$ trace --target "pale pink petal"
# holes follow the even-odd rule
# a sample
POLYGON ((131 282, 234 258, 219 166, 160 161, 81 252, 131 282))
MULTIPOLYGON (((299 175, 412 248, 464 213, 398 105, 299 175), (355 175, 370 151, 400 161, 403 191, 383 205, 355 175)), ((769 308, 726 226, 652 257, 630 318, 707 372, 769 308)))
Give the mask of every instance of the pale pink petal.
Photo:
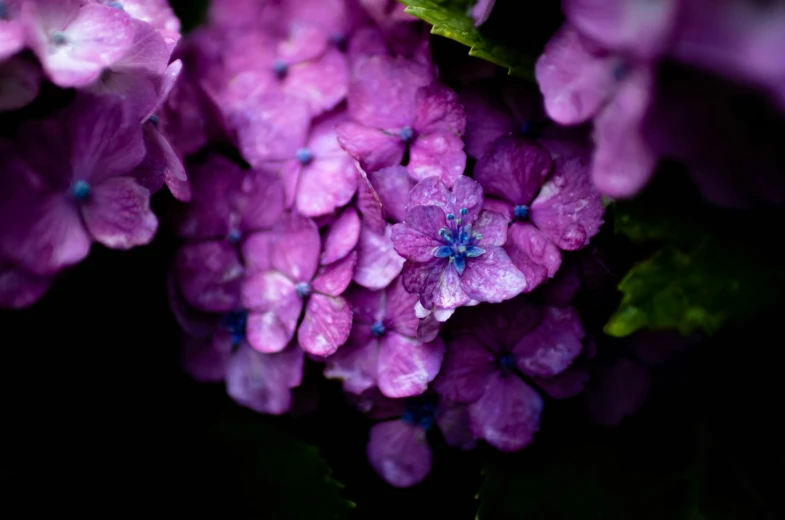
POLYGON ((347 343, 340 348, 336 352, 325 359, 324 376, 329 379, 337 379, 342 381, 344 391, 359 394, 376 385, 378 357, 378 340, 371 335, 369 327, 362 327, 355 323, 347 343))
POLYGON ((526 291, 531 291, 556 274, 561 264, 561 253, 558 247, 550 241, 548 237, 528 222, 516 222, 511 225, 508 231, 508 239, 504 247, 513 263, 525 276, 527 283, 526 291))
POLYGON ((400 222, 404 220, 405 216, 405 209, 408 201, 409 193, 416 183, 412 180, 406 167, 400 166, 393 166, 369 173, 367 178, 376 192, 381 202, 385 214, 388 219, 394 222, 400 222))
MULTIPOLYGON (((470 298, 485 302, 496 303, 513 298, 522 292, 527 288, 527 281, 523 273, 517 269, 505 251, 499 246, 488 246, 485 253, 479 257, 470 259, 466 263, 465 271, 460 278, 460 286, 470 298)), ((442 305, 449 308, 453 306, 447 305, 442 305)))
POLYGON ((186 301, 195 307, 208 312, 226 312, 236 309, 240 299, 240 288, 244 271, 236 252, 230 245, 219 240, 187 244, 179 249, 175 258, 175 268, 178 284, 186 301))
POLYGON ((422 343, 418 340, 392 332, 383 336, 380 341, 378 360, 378 387, 383 394, 392 398, 403 398, 422 394, 439 372, 445 349, 440 337, 429 343, 422 343))
POLYGON ((306 307, 305 315, 298 332, 298 340, 300 345, 306 352, 318 356, 328 356, 335 352, 348 339, 352 324, 352 311, 346 300, 340 297, 333 297, 316 293, 309 297, 306 307))
POLYGON ((360 236, 361 225, 359 216, 356 210, 351 207, 347 207, 330 226, 324 241, 324 248, 320 262, 322 264, 329 264, 343 258, 351 252, 358 243, 360 236))
POLYGON ((345 155, 341 157, 317 158, 310 164, 303 167, 296 196, 296 203, 298 211, 302 214, 308 216, 318 216, 327 214, 344 205, 350 201, 357 189, 357 172, 351 157, 345 155))
POLYGON ((348 88, 349 74, 346 59, 342 53, 334 49, 330 49, 318 59, 290 67, 284 81, 284 88, 287 92, 307 101, 314 117, 336 107, 346 96, 348 88))
POLYGON ((297 282, 303 281, 310 282, 316 272, 319 260, 321 245, 321 240, 318 229, 312 219, 293 213, 283 217, 273 231, 274 239, 271 250, 272 265, 276 269, 287 275, 293 280, 297 282))
POLYGON ((246 335, 252 347, 261 352, 279 352, 292 340, 304 304, 296 293, 294 284, 283 275, 274 271, 267 271, 251 276, 244 284, 242 289, 243 305, 251 310, 248 316, 246 335))
POLYGON ((405 145, 398 136, 388 134, 377 129, 350 122, 345 122, 336 127, 338 141, 345 151, 357 160, 365 171, 372 172, 384 168, 400 165, 406 149, 405 145))
POLYGON ((357 252, 352 252, 344 258, 326 266, 322 266, 311 284, 314 291, 331 296, 338 296, 342 294, 351 282, 357 259, 357 252))
POLYGON ((130 177, 115 177, 99 183, 93 187, 89 199, 81 205, 82 215, 87 229, 95 241, 114 249, 128 249, 132 247, 149 243, 157 231, 158 221, 150 207, 150 192, 130 177))
POLYGON ((379 475, 390 485, 401 488, 412 486, 422 481, 430 473, 432 455, 427 440, 425 430, 418 426, 412 425, 403 421, 397 420, 376 424, 371 429, 367 452, 370 464, 379 475))
POLYGON ((452 186, 463 173, 466 165, 466 155, 463 149, 463 142, 460 137, 454 134, 442 132, 436 132, 416 138, 410 150, 410 160, 408 167, 410 174, 415 180, 419 181, 431 176, 439 176, 448 187, 452 186))
POLYGON ((576 310, 570 308, 546 307, 543 311, 541 321, 537 328, 522 338, 513 348, 512 352, 516 359, 517 367, 525 374, 536 377, 551 377, 561 373, 568 368, 582 351, 582 340, 585 334, 576 310))
POLYGON ((364 287, 377 290, 387 287, 393 279, 399 275, 405 261, 395 250, 391 238, 392 226, 387 225, 384 235, 379 235, 367 226, 363 226, 358 245, 358 258, 353 280, 364 287))

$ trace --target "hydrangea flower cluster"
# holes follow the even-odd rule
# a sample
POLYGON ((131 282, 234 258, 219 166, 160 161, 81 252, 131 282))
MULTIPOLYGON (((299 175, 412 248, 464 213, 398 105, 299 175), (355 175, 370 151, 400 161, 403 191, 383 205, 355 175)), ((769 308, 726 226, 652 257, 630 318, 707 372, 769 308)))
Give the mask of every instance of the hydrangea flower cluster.
POLYGON ((549 117, 560 124, 571 125, 592 121, 594 148, 591 160, 592 179, 600 191, 613 198, 633 197, 647 184, 661 158, 676 158, 685 164, 708 200, 725 206, 744 207, 758 202, 783 204, 785 195, 777 146, 765 139, 743 137, 751 131, 739 129, 739 119, 752 130, 770 123, 749 108, 750 89, 767 93, 772 105, 761 112, 783 111, 783 63, 779 53, 785 31, 785 10, 781 4, 733 0, 727 1, 565 0, 562 7, 567 21, 551 39, 536 64, 535 71, 549 117), (675 62, 712 72, 731 80, 726 87, 693 71, 678 69, 675 62), (747 163, 751 154, 761 158, 753 169, 747 163))
POLYGON ((0 116, 5 136, 0 142, 0 190, 3 194, 0 217, 0 307, 25 307, 44 294, 60 271, 83 260, 94 241, 113 249, 126 249, 151 242, 159 223, 150 209, 150 196, 166 183, 175 196, 185 201, 191 195, 183 166, 157 125, 156 113, 166 99, 181 70, 181 62, 172 60, 172 52, 179 39, 179 22, 165 0, 127 0, 123 2, 68 0, 7 0, 0 3, 0 116))
POLYGON ((171 267, 169 286, 171 304, 184 332, 183 366, 200 381, 225 381, 228 394, 238 403, 263 413, 283 414, 293 407, 306 363, 322 363, 324 377, 340 381, 351 403, 374 420, 367 449, 370 463, 392 486, 410 486, 426 478, 432 463, 426 433, 436 424, 451 445, 468 450, 482 439, 504 451, 526 447, 537 431, 546 396, 565 399, 581 391, 586 375, 572 367, 583 351, 584 329, 569 299, 545 304, 527 295, 558 274, 564 252, 584 248, 601 227, 605 208, 589 177, 590 146, 586 134, 559 127, 544 116, 537 95, 512 82, 479 82, 457 92, 442 82, 431 61, 427 31, 395 2, 342 0, 323 2, 294 0, 213 2, 207 24, 185 38, 175 54, 186 66, 161 114, 161 126, 188 167, 194 196, 180 213, 175 230, 183 242, 171 267), (501 104, 495 93, 500 89, 510 93, 501 104))

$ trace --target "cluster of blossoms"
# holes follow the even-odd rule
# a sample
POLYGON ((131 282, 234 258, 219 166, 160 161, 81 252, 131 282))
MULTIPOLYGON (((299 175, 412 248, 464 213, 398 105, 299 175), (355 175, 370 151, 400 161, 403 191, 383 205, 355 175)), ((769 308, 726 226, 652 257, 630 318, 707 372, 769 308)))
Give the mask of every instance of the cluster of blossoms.
POLYGON ((0 139, 0 291, 0 307, 24 307, 36 301, 50 286, 58 272, 83 260, 94 241, 114 249, 126 249, 151 242, 159 223, 150 209, 150 195, 166 183, 176 197, 186 200, 191 196, 182 163, 157 127, 156 114, 180 74, 181 63, 170 58, 179 38, 179 22, 165 0, 129 0, 122 2, 75 0, 7 0, 0 2, 0 125, 11 134, 0 139))
POLYGON ((564 252, 582 250, 601 227, 605 207, 589 176, 591 149, 586 131, 570 131, 547 120, 537 94, 514 82, 479 81, 457 92, 442 82, 431 60, 427 28, 401 11, 400 3, 384 0, 239 0, 213 3, 207 24, 184 39, 176 54, 185 68, 161 115, 162 129, 189 166, 193 195, 175 225, 182 242, 170 271, 169 288, 172 307, 184 331, 183 364, 198 381, 224 381, 229 395, 240 404, 263 413, 281 414, 291 410, 306 362, 322 363, 324 377, 340 381, 351 403, 375 421, 367 448, 370 463, 385 480, 399 487, 418 483, 429 473, 431 461, 426 432, 437 424, 449 444, 468 450, 481 439, 502 450, 515 451, 528 445, 537 431, 545 398, 569 398, 582 390, 587 375, 579 363, 586 334, 570 298, 530 294, 558 274, 564 252))

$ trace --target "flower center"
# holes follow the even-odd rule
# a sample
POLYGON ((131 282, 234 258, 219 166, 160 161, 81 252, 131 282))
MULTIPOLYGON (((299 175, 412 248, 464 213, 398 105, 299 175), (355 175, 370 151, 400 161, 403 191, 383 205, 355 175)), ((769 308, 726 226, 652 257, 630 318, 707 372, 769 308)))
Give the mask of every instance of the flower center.
POLYGON ((0 19, 5 20, 8 18, 8 9, 4 2, 0 2, 0 19))
POLYGON ((60 31, 54 31, 51 36, 51 42, 56 45, 63 45, 67 43, 67 39, 64 33, 60 31))
POLYGON ((122 10, 124 10, 122 3, 114 1, 115 2, 109 2, 107 5, 110 7, 116 8, 122 10))
POLYGON ((148 118, 148 122, 152 123, 156 128, 159 126, 159 118, 154 114, 148 118))
POLYGON ((430 428, 436 415, 437 405, 436 401, 432 397, 426 396, 419 396, 406 399, 406 409, 404 414, 402 420, 411 424, 422 427, 426 430, 430 428))
POLYGON ((513 209, 513 215, 515 220, 521 221, 526 219, 529 217, 530 211, 529 207, 526 205, 516 205, 513 209))
POLYGON ((512 354, 506 353, 507 354, 500 355, 497 359, 497 363, 499 368, 503 370, 509 371, 515 368, 515 360, 512 354))
POLYGON ((376 337, 380 337, 384 335, 386 330, 385 326, 384 325, 381 321, 377 321, 371 325, 371 330, 372 334, 376 337))
POLYGON ((409 143, 413 140, 414 136, 414 131, 411 127, 406 127, 402 128, 399 132, 399 136, 400 140, 404 143, 409 143))
POLYGON ((329 42, 337 48, 341 50, 345 49, 346 45, 346 36, 341 33, 334 33, 329 36, 329 42))
MULTIPOLYGON (((459 275, 462 274, 465 268, 466 258, 475 258, 481 256, 486 250, 477 246, 483 235, 472 231, 472 223, 462 224, 462 218, 457 218, 451 213, 447 215, 448 227, 440 229, 439 234, 442 240, 446 244, 436 248, 433 255, 438 258, 449 258, 454 265, 459 275)), ((461 208, 460 214, 463 218, 469 211, 465 208, 461 208)))
POLYGON ((613 78, 617 81, 622 81, 628 76, 632 69, 631 65, 627 61, 622 61, 615 64, 612 70, 612 74, 613 78))
POLYGON ((307 165, 313 160, 314 156, 310 149, 306 148, 300 148, 296 153, 296 159, 303 165, 307 165))
POLYGON ((282 60, 278 59, 273 63, 273 71, 276 76, 280 79, 284 78, 288 71, 288 67, 287 63, 282 60))
POLYGON ((74 182, 71 188, 71 192, 74 198, 78 201, 84 201, 88 199, 91 193, 91 187, 89 183, 83 180, 79 180, 74 182))
POLYGON ((308 297, 312 292, 312 288, 309 282, 300 282, 295 286, 296 293, 299 298, 304 299, 308 297))
POLYGON ((242 232, 236 228, 231 228, 227 234, 227 240, 230 244, 235 245, 239 243, 242 239, 242 232))
POLYGON ((238 346, 244 340, 247 320, 247 311, 243 310, 238 310, 236 311, 231 311, 225 314, 222 319, 220 325, 231 334, 233 346, 238 346))

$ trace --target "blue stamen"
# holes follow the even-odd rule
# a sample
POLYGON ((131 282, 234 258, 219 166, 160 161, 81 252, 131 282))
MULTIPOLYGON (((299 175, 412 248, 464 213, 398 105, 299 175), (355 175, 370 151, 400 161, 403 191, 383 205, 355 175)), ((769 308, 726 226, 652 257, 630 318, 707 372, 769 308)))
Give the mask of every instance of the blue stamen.
POLYGON ((111 2, 107 4, 110 7, 116 8, 122 10, 124 10, 122 3, 118 2, 114 1, 116 2, 111 2))
POLYGON ((227 240, 230 244, 235 245, 239 243, 242 239, 242 232, 236 228, 232 228, 227 235, 227 240))
POLYGON ((384 325, 381 321, 377 321, 371 325, 371 330, 372 334, 376 337, 380 337, 384 335, 386 330, 385 326, 384 325))
POLYGON ((304 299, 308 297, 312 292, 312 288, 309 282, 299 282, 296 286, 296 293, 299 298, 304 299))
POLYGON ((4 2, 0 2, 0 19, 7 19, 8 15, 8 11, 7 7, 4 2))
POLYGON ((419 396, 407 399, 406 404, 406 408, 402 420, 411 424, 421 427, 427 431, 432 425, 436 415, 437 405, 436 400, 429 396, 419 396))
POLYGON ((508 371, 514 369, 516 364, 514 358, 512 354, 507 353, 502 355, 498 357, 497 362, 500 369, 508 371))
POLYGON ((314 157, 312 152, 307 148, 300 148, 296 153, 296 158, 301 164, 306 165, 312 161, 314 157))
POLYGON ((329 36, 329 42, 337 48, 342 49, 346 46, 346 38, 344 34, 338 33, 334 33, 329 36))
POLYGON ((52 34, 51 39, 52 43, 56 45, 62 45, 66 43, 67 41, 66 37, 64 33, 60 31, 56 31, 52 34))
POLYGON ((276 60, 273 65, 273 71, 275 75, 279 78, 283 78, 288 71, 288 64, 282 60, 276 60))
POLYGON ((83 180, 80 180, 73 183, 71 190, 73 197, 78 201, 84 201, 88 199, 90 195, 91 191, 91 187, 89 183, 83 180))
POLYGON ((155 127, 158 127, 159 125, 159 118, 154 114, 148 118, 148 122, 152 123, 155 127))
POLYGON ((403 128, 399 131, 399 137, 403 143, 408 143, 412 140, 414 136, 414 132, 412 128, 407 126, 403 128))
POLYGON ((245 337, 247 318, 247 311, 243 310, 238 310, 236 311, 231 311, 225 314, 222 319, 220 325, 230 333, 232 338, 232 342, 234 346, 238 346, 243 341, 245 337))
POLYGON ((528 206, 524 205, 516 205, 513 210, 513 215, 516 220, 524 220, 528 218, 530 210, 528 206))
POLYGON ((613 67, 612 72, 613 78, 617 81, 622 81, 628 76, 632 69, 631 65, 626 62, 620 62, 613 67))
MULTIPOLYGON (((439 230, 439 235, 441 239, 445 244, 437 247, 433 250, 434 257, 448 259, 452 263, 459 275, 464 272, 466 265, 466 258, 477 258, 487 251, 483 248, 478 246, 479 241, 482 239, 482 235, 473 231, 471 222, 462 224, 463 218, 456 219, 454 214, 451 213, 446 215, 449 228, 446 227, 439 230)), ((460 213, 461 217, 465 217, 468 213, 467 208, 461 208, 460 213)))

